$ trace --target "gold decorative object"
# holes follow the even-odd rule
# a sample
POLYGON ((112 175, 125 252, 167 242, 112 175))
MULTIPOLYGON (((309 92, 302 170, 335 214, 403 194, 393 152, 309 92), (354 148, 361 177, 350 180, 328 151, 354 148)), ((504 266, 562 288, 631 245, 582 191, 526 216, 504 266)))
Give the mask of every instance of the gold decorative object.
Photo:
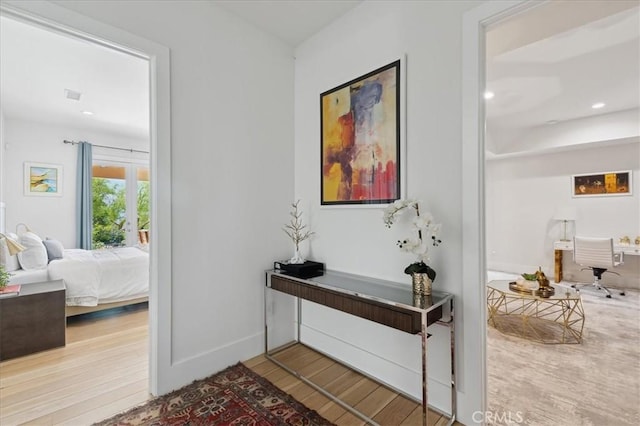
MULTIPOLYGON (((544 297, 536 297, 536 295, 512 291, 512 284, 507 281, 498 280, 490 282, 488 286, 487 304, 488 308, 488 324, 504 334, 512 335, 541 343, 581 343, 585 317, 584 311, 579 293, 571 289, 544 297)), ((533 290, 537 292, 541 290, 533 290)))
POLYGON ((517 282, 510 282, 509 285, 509 289, 515 292, 516 292, 524 294, 533 295, 533 292, 535 289, 528 287, 524 282, 521 284, 517 282))
POLYGON ((413 297, 413 306, 418 308, 425 309, 433 305, 432 295, 426 295, 428 296, 416 294, 414 292, 413 297))
POLYGON ((525 281, 524 285, 517 282, 509 282, 509 289, 512 291, 523 294, 540 297, 547 298, 552 296, 556 293, 554 287, 548 286, 541 288, 536 288, 528 287, 525 281))
POLYGON ((539 287, 534 294, 537 296, 546 298, 554 295, 555 291, 553 287, 549 285, 549 282, 540 266, 539 269, 536 273, 536 279, 539 283, 539 287))
POLYGON ((534 295, 540 297, 544 298, 548 298, 554 295, 555 295, 555 288, 551 286, 546 286, 548 287, 536 289, 533 293, 534 295))
POLYGON ((636 236, 634 243, 635 241, 635 245, 640 245, 640 236, 639 236, 637 238, 636 236))
POLYGON ((412 279, 412 289, 414 295, 422 296, 426 296, 431 295, 432 289, 432 281, 429 277, 427 273, 411 273, 412 279))
MULTIPOLYGON (((631 241, 629 236, 625 236, 619 239, 619 243, 623 245, 630 245, 631 241)), ((636 243, 637 245, 637 241, 636 239, 636 243)))
POLYGON ((536 273, 536 279, 539 283, 539 287, 542 288, 549 287, 549 282, 541 268, 540 266, 539 269, 536 273))

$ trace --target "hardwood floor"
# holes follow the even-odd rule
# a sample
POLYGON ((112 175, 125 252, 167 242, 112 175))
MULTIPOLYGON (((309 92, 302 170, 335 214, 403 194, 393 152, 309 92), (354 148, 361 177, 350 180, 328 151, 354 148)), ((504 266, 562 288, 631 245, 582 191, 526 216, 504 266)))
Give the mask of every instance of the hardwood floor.
POLYGON ((21 424, 40 425, 88 425, 144 402, 148 399, 148 311, 143 305, 143 309, 124 308, 118 316, 96 313, 81 321, 74 318, 68 319, 65 347, 42 352, 6 361, 0 363, 0 424, 4 426, 21 424))
MULTIPOLYGON (((333 394, 382 425, 404 426, 422 424, 422 412, 419 404, 360 374, 302 345, 296 345, 277 354, 276 358, 333 394)), ((261 355, 243 363, 248 367, 330 421, 340 425, 365 425, 364 421, 269 360, 261 355)), ((430 425, 442 426, 447 424, 448 419, 430 410, 428 419, 430 425)))
MULTIPOLYGON (((5 426, 23 424, 84 426, 109 417, 145 402, 148 398, 148 312, 143 308, 125 308, 117 315, 96 313, 79 320, 74 318, 68 319, 65 347, 18 358, 0 363, 0 425, 5 426)), ((382 425, 421 425, 421 414, 418 404, 304 346, 298 345, 278 354, 279 359, 296 368, 300 368, 305 375, 369 416, 382 425)), ((338 425, 363 425, 363 421, 261 355, 245 362, 248 367, 263 376, 307 406, 338 425)), ((446 425, 447 419, 430 411, 430 425, 446 425)))

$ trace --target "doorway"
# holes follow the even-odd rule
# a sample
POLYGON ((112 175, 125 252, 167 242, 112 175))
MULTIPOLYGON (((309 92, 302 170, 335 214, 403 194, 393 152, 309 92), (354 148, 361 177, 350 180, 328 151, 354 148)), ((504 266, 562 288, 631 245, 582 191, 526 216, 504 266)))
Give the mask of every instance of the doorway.
MULTIPOLYGON (((569 180, 581 167, 602 167, 619 148, 610 148, 616 133, 597 135, 603 140, 592 140, 576 134, 580 128, 598 129, 593 124, 618 115, 622 117, 628 109, 637 109, 637 98, 630 103, 618 98, 617 89, 628 79, 637 81, 637 66, 624 64, 627 57, 637 62, 638 41, 637 6, 621 3, 577 6, 569 3, 555 4, 551 2, 520 11, 485 26, 484 83, 480 87, 485 112, 480 115, 485 126, 480 138, 484 139, 482 176, 484 184, 484 248, 488 280, 515 280, 521 273, 533 273, 541 266, 558 292, 570 283, 553 283, 554 269, 553 244, 561 235, 559 223, 553 220, 556 211, 566 205, 586 209, 571 197, 569 180), (596 103, 599 96, 608 96, 606 116, 601 116, 601 106, 596 103), (562 22, 554 22, 553 29, 541 24, 540 19, 547 20, 562 16, 562 22), (600 70, 601 65, 616 63, 616 69, 600 70), (608 152, 595 146, 609 144, 608 152), (572 90, 574 83, 582 85, 579 91, 572 90), (591 84, 579 84, 583 78, 591 84), (598 161, 589 160, 599 155, 598 161)), ((605 413, 614 405, 616 414, 629 413, 615 401, 607 401, 606 395, 625 393, 624 389, 601 391, 610 385, 604 376, 599 382, 602 388, 595 399, 589 392, 579 391, 581 367, 595 362, 603 350, 597 350, 597 325, 591 321, 591 341, 572 349, 505 337, 493 329, 487 330, 487 412, 500 422, 545 422, 541 418, 560 424, 575 422, 610 423, 605 413), (565 389, 562 399, 555 396, 557 411, 535 412, 544 398, 552 398, 558 389, 565 389), (519 386, 514 376, 524 380, 529 377, 527 395, 518 395, 519 386), (581 408, 591 398, 588 415, 581 408), (569 378, 562 373, 575 369, 569 378), (590 360, 589 347, 596 355, 590 360), (554 374, 557 364, 564 364, 554 374), (569 350, 573 357, 564 357, 569 350)), ((581 232, 589 232, 587 218, 583 212, 581 232)), ((620 92, 638 93, 637 87, 630 86, 620 92)), ((585 315, 598 306, 588 306, 584 296, 585 315)), ((607 227, 601 222, 595 232, 607 227)))
POLYGON ((149 96, 150 150, 152 154, 149 163, 150 179, 153 184, 150 188, 150 221, 153 225, 154 235, 149 242, 150 262, 149 329, 149 392, 155 396, 168 390, 167 375, 171 368, 171 359, 169 355, 171 344, 171 324, 159 315, 159 306, 168 311, 170 305, 172 285, 171 280, 171 239, 170 106, 169 102, 170 84, 169 49, 148 40, 141 38, 56 5, 27 2, 14 5, 3 3, 0 7, 2 16, 71 36, 84 41, 139 57, 147 61, 149 65, 149 96))
MULTIPOLYGON (((486 286, 487 256, 485 230, 486 215, 485 210, 485 134, 484 130, 485 102, 483 95, 485 91, 485 33, 489 26, 509 17, 527 13, 539 4, 522 1, 506 1, 502 2, 485 3, 466 13, 463 19, 463 62, 462 77, 463 99, 462 106, 463 120, 462 167, 463 185, 463 226, 465 243, 463 253, 463 281, 466 287, 462 298, 465 305, 479 307, 475 313, 467 311, 462 323, 465 333, 463 344, 470 348, 478 348, 482 362, 478 364, 469 359, 463 359, 464 380, 483 391, 476 393, 460 393, 461 407, 469 407, 468 411, 460 410, 458 418, 471 424, 487 421, 494 413, 487 412, 486 389, 486 335, 487 331, 486 286)), ((583 4, 601 5, 605 2, 580 2, 583 4)), ((620 4, 632 2, 615 2, 620 4)))

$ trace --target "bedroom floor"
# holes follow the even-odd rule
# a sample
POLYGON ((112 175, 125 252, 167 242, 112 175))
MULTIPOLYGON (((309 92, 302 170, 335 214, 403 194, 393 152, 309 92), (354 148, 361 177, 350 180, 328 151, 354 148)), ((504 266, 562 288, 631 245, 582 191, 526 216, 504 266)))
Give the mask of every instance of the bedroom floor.
POLYGON ((23 424, 52 425, 81 425, 90 424, 146 401, 148 397, 148 312, 146 304, 121 308, 117 315, 101 312, 67 319, 66 347, 64 347, 10 360, 0 363, 0 422, 3 426, 23 424))
MULTIPOLYGON (((582 344, 547 345, 504 334, 491 327, 487 327, 487 395, 489 412, 496 413, 496 424, 513 424, 509 419, 523 418, 522 424, 533 425, 544 424, 567 425, 640 425, 640 392, 637 379, 640 375, 640 352, 638 344, 640 340, 640 291, 626 289, 626 296, 621 296, 611 288, 612 298, 606 298, 602 292, 588 286, 580 291, 585 318, 582 344), (502 420, 498 420, 498 415, 504 415, 502 420)), ((503 279, 514 280, 518 274, 490 272, 489 279, 503 279)), ((573 283, 563 281, 551 284, 556 288, 568 287, 573 283)))

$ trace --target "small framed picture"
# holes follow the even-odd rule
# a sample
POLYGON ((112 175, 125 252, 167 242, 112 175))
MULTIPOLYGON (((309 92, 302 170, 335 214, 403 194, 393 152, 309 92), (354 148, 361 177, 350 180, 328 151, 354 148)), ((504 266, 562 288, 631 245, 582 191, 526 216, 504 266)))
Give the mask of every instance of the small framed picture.
POLYGON ((601 196, 627 196, 632 194, 632 175, 631 171, 615 171, 613 172, 607 172, 579 175, 572 175, 572 194, 574 198, 601 196))
POLYGON ((63 168, 61 165, 38 163, 24 162, 24 195, 29 196, 62 196, 63 182, 63 168))

